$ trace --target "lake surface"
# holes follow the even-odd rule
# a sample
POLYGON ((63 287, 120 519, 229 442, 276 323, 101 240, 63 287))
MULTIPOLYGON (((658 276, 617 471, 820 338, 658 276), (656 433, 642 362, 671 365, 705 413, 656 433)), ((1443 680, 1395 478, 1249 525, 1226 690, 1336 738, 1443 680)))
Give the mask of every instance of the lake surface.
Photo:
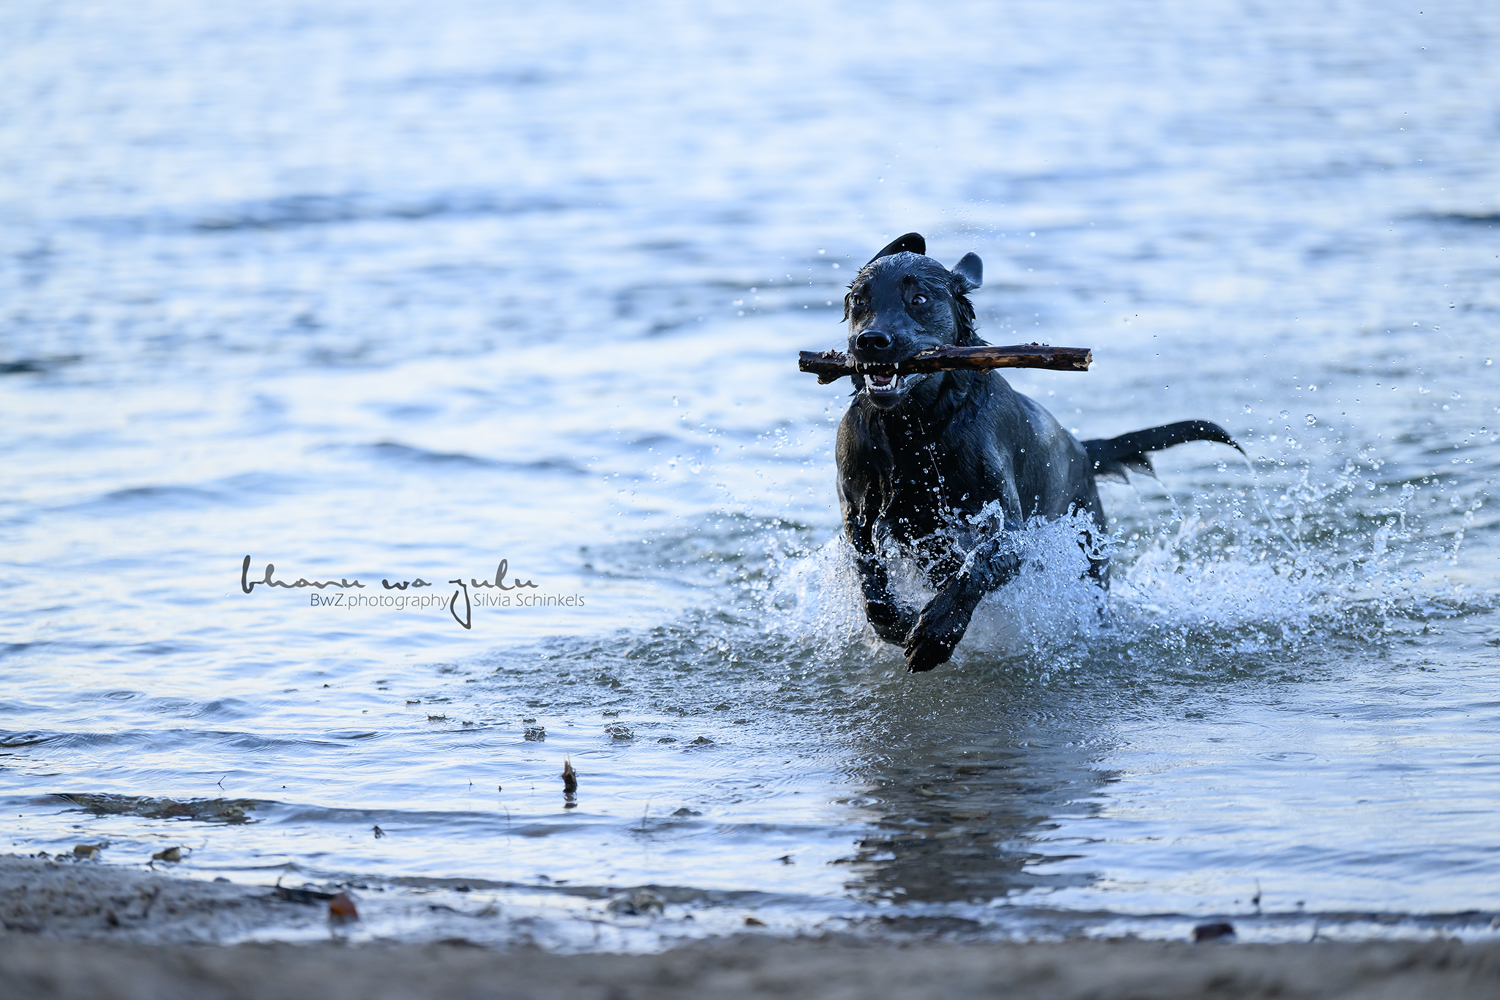
POLYGON ((1244 939, 1494 934, 1500 909, 1500 519, 1491 493, 1500 464, 1500 8, 1476 2, 1420 12, 1393 4, 949 4, 940 18, 900 4, 493 5, 469 1, 114 5, 20 1, 0 18, 0 850, 27 854, 107 841, 103 861, 134 865, 181 844, 180 873, 252 883, 354 887, 365 916, 357 935, 634 950, 739 930, 1013 938, 1125 934, 1179 937, 1204 918, 1232 918, 1244 939), (947 265, 975 250, 987 276, 974 301, 987 340, 1092 347, 1092 372, 1006 375, 1085 437, 1196 417, 1222 422, 1252 457, 1200 443, 1160 454, 1157 478, 1101 487, 1115 536, 1107 615, 1071 573, 1065 532, 1034 532, 1035 567, 986 603, 953 662, 920 676, 865 629, 840 531, 830 446, 849 391, 796 372, 795 351, 840 346, 842 292, 870 253, 910 229, 947 265), (244 580, 360 580, 364 589, 242 587, 244 580), (470 594, 467 630, 445 604, 463 579, 470 594))

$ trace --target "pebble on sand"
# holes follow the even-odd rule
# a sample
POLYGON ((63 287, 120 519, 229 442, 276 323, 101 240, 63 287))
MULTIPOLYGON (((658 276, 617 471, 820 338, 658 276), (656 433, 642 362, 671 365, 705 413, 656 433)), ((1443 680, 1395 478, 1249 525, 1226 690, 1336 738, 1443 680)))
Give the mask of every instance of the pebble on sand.
POLYGON ((1236 937, 1236 931, 1232 924, 1225 922, 1213 922, 1196 925, 1193 929, 1193 939, 1195 943, 1209 941, 1232 939, 1236 937))

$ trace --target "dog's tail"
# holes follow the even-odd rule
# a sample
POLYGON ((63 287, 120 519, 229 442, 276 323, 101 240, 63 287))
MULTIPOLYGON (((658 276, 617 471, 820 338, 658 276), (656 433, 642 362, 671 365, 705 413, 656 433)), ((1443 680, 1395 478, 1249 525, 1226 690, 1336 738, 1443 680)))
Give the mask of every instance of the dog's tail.
POLYGON ((1095 476, 1128 481, 1127 470, 1155 476, 1147 453, 1191 441, 1210 441, 1229 445, 1244 454, 1243 450, 1223 428, 1211 422, 1199 420, 1188 420, 1141 430, 1107 439, 1094 439, 1081 442, 1087 453, 1095 476))

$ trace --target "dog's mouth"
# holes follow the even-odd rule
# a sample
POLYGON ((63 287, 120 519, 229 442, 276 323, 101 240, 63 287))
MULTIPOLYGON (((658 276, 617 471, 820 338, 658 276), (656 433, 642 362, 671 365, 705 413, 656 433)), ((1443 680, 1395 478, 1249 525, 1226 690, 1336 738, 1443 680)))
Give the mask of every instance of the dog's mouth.
POLYGON ((920 374, 904 375, 863 373, 864 383, 863 390, 868 400, 879 409, 888 409, 899 405, 914 384, 922 380, 925 376, 920 374))

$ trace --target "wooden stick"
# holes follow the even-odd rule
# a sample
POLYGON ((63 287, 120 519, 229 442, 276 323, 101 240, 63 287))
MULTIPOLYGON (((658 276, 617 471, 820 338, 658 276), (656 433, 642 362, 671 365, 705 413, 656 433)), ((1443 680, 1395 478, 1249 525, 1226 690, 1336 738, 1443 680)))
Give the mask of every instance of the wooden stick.
POLYGON ((922 352, 896 365, 869 364, 856 367, 853 359, 839 351, 799 352, 799 371, 817 374, 821 385, 855 373, 903 375, 953 370, 986 370, 996 368, 1035 368, 1065 371, 1087 371, 1092 363, 1091 349, 1033 345, 961 347, 948 345, 922 352))

